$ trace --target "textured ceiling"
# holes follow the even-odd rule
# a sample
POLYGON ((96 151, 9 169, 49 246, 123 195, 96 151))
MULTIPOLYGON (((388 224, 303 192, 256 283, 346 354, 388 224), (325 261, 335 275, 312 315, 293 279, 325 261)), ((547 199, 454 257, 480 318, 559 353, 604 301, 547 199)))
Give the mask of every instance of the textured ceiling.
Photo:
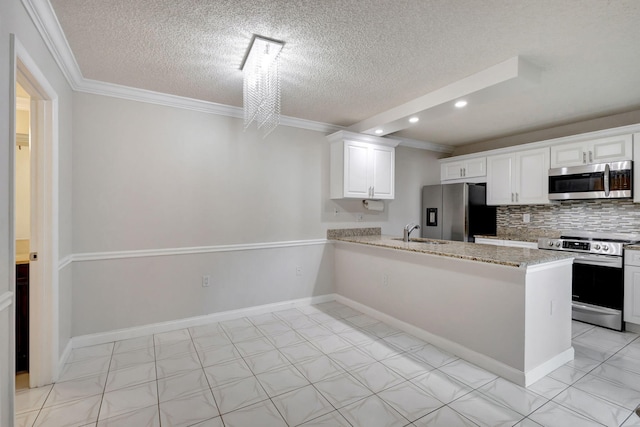
POLYGON ((236 106, 242 106, 242 72, 238 69, 253 33, 287 42, 281 54, 282 114, 347 127, 518 55, 543 70, 538 85, 462 109, 399 132, 400 136, 443 144, 457 145, 640 108, 640 1, 636 0, 369 0, 256 1, 238 0, 50 0, 84 77, 85 78, 236 106))

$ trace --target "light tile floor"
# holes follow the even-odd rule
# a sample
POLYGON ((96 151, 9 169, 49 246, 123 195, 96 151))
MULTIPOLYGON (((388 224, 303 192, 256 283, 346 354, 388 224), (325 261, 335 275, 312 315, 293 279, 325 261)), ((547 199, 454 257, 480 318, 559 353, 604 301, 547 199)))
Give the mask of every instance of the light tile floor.
POLYGON ((250 427, 289 426, 520 426, 640 426, 640 417, 633 412, 640 403, 640 340, 636 334, 616 332, 573 322, 574 359, 525 390, 419 339, 336 302, 331 302, 95 346, 74 349, 56 385, 16 392, 17 426, 202 426, 250 427))

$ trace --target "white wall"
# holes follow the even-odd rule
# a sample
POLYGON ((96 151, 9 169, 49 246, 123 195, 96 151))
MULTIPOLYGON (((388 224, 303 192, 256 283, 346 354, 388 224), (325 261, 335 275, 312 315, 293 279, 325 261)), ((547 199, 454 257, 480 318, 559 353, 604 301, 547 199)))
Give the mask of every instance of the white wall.
MULTIPOLYGON (((77 93, 74 105, 73 193, 74 249, 75 254, 115 252, 156 249, 177 250, 184 248, 323 239, 326 233, 321 221, 323 153, 327 145, 324 135, 316 132, 280 126, 265 140, 253 128, 244 132, 241 120, 209 114, 88 94, 77 93)), ((73 336, 185 318, 234 309, 324 294, 332 293, 332 256, 327 257, 325 244, 296 247, 104 260, 73 261, 73 336), (201 286, 202 275, 211 275, 212 283, 208 289, 201 286), (296 266, 302 266, 302 276, 296 276, 296 266)))
POLYGON ((333 293, 333 249, 331 244, 317 244, 306 246, 182 255, 86 261, 74 263, 73 336, 117 330, 267 304, 305 298, 333 293), (210 287, 202 287, 202 275, 210 275, 210 287), (298 266, 302 269, 300 277, 295 273, 298 266))
POLYGON ((74 253, 229 244, 309 239, 324 237, 320 221, 322 152, 327 144, 321 133, 281 126, 264 140, 254 129, 243 131, 242 120, 186 110, 79 93, 75 95, 73 168, 74 182, 74 253))
POLYGON ((239 119, 77 92, 74 99, 73 197, 74 251, 77 256, 95 252, 88 261, 73 261, 73 336, 130 327, 333 292, 333 260, 327 256, 330 245, 156 257, 132 258, 125 251, 185 248, 325 239, 327 228, 378 226, 397 235, 406 222, 419 220, 420 186, 439 181, 438 154, 401 147, 396 152, 396 197, 382 213, 365 212, 360 201, 333 201, 329 199, 329 145, 323 133, 281 126, 265 139, 254 129, 245 130, 239 119), (201 288, 201 275, 211 274, 213 285, 207 289, 201 288), (302 278, 294 274, 297 265, 303 266, 302 278), (358 212, 364 214, 363 222, 356 222, 358 212), (125 258, 106 260, 115 253, 125 258), (336 205, 341 213, 333 215, 336 205))

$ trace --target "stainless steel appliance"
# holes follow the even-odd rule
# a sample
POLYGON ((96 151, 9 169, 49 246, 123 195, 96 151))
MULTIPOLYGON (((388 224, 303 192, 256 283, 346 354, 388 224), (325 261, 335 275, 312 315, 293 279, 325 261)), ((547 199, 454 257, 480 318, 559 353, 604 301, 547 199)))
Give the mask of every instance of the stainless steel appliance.
POLYGON ((454 184, 434 185, 424 186, 422 190, 422 208, 421 237, 426 238, 474 242, 474 235, 496 235, 496 207, 486 205, 486 184, 458 183, 454 184))
POLYGON ((639 234, 580 232, 575 231, 562 236, 558 239, 541 238, 538 242, 539 249, 567 251, 575 253, 573 268, 572 289, 572 319, 620 331, 624 329, 623 317, 624 287, 623 261, 624 245, 640 242, 639 234))
POLYGON ((608 198, 632 198, 633 165, 632 161, 621 161, 619 162, 596 164, 572 167, 555 168, 549 169, 549 200, 555 200, 595 199, 608 198))

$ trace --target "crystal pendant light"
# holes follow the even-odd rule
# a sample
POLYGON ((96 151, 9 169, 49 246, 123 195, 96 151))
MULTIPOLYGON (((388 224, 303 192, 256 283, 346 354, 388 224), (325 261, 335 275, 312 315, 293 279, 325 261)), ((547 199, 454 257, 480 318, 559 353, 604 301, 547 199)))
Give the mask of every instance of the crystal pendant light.
POLYGON ((248 49, 241 67, 244 75, 243 95, 244 111, 244 122, 245 130, 254 120, 262 131, 265 138, 280 122, 280 84, 278 72, 278 58, 283 46, 284 42, 254 35, 248 49))

